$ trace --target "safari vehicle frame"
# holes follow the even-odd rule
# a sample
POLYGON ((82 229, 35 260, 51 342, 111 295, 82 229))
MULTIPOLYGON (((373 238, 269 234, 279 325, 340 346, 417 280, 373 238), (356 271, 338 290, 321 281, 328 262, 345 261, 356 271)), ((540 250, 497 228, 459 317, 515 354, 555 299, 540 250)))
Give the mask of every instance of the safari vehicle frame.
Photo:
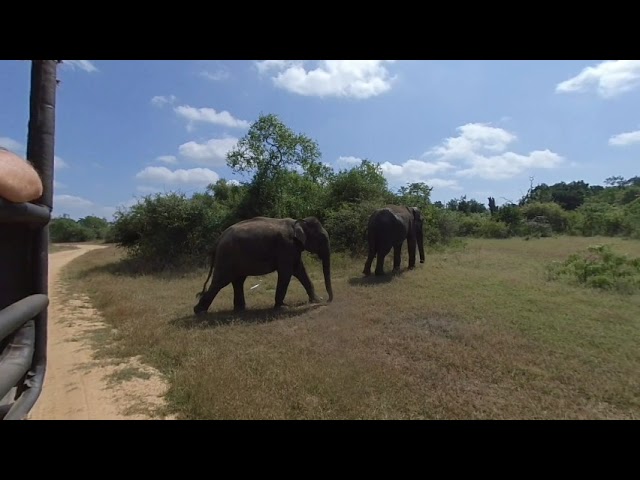
POLYGON ((43 186, 43 195, 38 199, 25 203, 12 203, 0 197, 0 420, 26 419, 42 392, 47 364, 47 330, 49 301, 48 274, 49 225, 53 203, 53 182, 54 166, 56 79, 58 60, 31 60, 31 84, 26 158, 30 161, 40 176, 43 186))

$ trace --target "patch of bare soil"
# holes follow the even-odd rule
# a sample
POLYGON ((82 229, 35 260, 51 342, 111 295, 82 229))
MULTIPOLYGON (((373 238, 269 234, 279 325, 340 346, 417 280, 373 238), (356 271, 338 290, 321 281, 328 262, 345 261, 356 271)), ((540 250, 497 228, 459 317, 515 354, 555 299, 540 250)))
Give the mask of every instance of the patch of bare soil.
POLYGON ((60 280, 60 271, 69 262, 90 250, 104 247, 97 245, 78 245, 77 249, 61 251, 49 255, 49 282, 50 304, 49 309, 47 369, 42 394, 27 418, 38 420, 60 419, 65 420, 95 420, 172 419, 162 415, 167 387, 160 374, 152 368, 142 364, 137 357, 118 363, 97 358, 91 340, 100 335, 108 335, 111 329, 103 323, 99 312, 92 307, 88 298, 78 293, 68 291, 68 287, 60 280))

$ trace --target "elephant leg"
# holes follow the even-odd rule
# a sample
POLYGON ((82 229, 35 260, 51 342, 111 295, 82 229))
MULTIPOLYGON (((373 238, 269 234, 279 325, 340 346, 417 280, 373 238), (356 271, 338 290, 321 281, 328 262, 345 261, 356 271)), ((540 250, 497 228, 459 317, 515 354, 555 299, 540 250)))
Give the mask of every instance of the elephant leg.
POLYGON ((292 273, 289 269, 279 269, 275 296, 275 303, 274 308, 281 308, 284 304, 284 299, 291 279, 292 273))
POLYGON ((401 262, 402 243, 398 244, 393 247, 394 251, 393 270, 394 272, 398 272, 400 270, 401 262))
POLYGON ((234 299, 233 299, 235 311, 241 311, 245 309, 246 305, 244 293, 244 284, 247 277, 246 276, 235 279, 232 283, 234 294, 234 299))
POLYGON ((300 261, 295 269, 294 268, 293 276, 298 279, 304 288, 309 298, 309 303, 316 303, 320 302, 320 299, 315 292, 314 287, 309 277, 302 261, 300 261))
POLYGON ((198 315, 206 312, 221 289, 227 286, 231 282, 228 280, 221 280, 218 278, 213 278, 209 289, 201 296, 199 301, 193 309, 195 314, 198 315))
POLYGON ((386 255, 386 253, 381 252, 383 251, 378 251, 377 255, 376 264, 375 275, 378 276, 384 275, 384 263, 386 255))
POLYGON ((363 274, 367 276, 371 275, 371 266, 374 259, 376 255, 375 249, 371 248, 370 247, 367 259, 363 270, 363 274))
POLYGON ((410 270, 415 268, 416 260, 416 238, 411 236, 407 238, 407 240, 409 256, 409 263, 408 267, 410 270))

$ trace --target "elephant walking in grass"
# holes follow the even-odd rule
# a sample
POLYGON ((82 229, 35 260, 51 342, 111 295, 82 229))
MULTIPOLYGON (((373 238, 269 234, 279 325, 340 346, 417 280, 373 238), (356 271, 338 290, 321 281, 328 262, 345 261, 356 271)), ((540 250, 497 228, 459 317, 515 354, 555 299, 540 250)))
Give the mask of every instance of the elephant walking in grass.
POLYGON ((419 249, 420 263, 424 263, 425 259, 423 237, 423 217, 421 211, 416 207, 409 207, 393 205, 388 205, 373 212, 369 219, 367 235, 368 239, 368 257, 365 263, 363 274, 367 276, 371 274, 371 266, 374 258, 377 254, 375 275, 384 275, 384 259, 393 247, 394 252, 393 271, 398 272, 400 268, 402 245, 406 238, 409 255, 408 269, 415 269, 416 257, 416 243, 419 249))
POLYGON ((284 305, 284 299, 292 276, 298 279, 305 289, 311 303, 316 303, 320 300, 307 273, 301 257, 304 249, 316 255, 322 260, 324 280, 329 302, 333 300, 330 271, 330 246, 329 235, 320 222, 314 217, 308 217, 303 219, 256 217, 233 224, 221 234, 212 253, 210 270, 202 291, 195 296, 201 298, 193 310, 196 315, 206 312, 220 290, 231 283, 234 290, 234 311, 245 310, 244 284, 247 276, 261 276, 277 271, 278 275, 274 309, 284 305), (207 291, 206 285, 210 277, 211 283, 207 291))

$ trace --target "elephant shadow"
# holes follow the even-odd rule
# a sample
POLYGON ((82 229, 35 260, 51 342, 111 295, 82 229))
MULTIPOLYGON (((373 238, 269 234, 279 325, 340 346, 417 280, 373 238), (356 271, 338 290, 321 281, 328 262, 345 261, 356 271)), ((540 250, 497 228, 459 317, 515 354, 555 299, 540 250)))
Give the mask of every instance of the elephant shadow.
POLYGON ((387 284, 393 281, 397 277, 402 275, 406 271, 403 267, 400 271, 396 272, 386 272, 382 275, 378 276, 372 273, 371 275, 367 276, 361 275, 349 278, 348 283, 353 286, 363 286, 370 285, 387 284))
POLYGON ((198 316, 192 314, 177 318, 168 322, 172 325, 183 329, 214 328, 229 325, 236 323, 245 324, 256 324, 269 323, 276 320, 282 320, 297 317, 316 309, 326 307, 324 303, 313 304, 307 303, 294 303, 286 307, 276 310, 271 307, 247 309, 241 312, 236 312, 232 309, 223 310, 212 312, 208 312, 198 316))

